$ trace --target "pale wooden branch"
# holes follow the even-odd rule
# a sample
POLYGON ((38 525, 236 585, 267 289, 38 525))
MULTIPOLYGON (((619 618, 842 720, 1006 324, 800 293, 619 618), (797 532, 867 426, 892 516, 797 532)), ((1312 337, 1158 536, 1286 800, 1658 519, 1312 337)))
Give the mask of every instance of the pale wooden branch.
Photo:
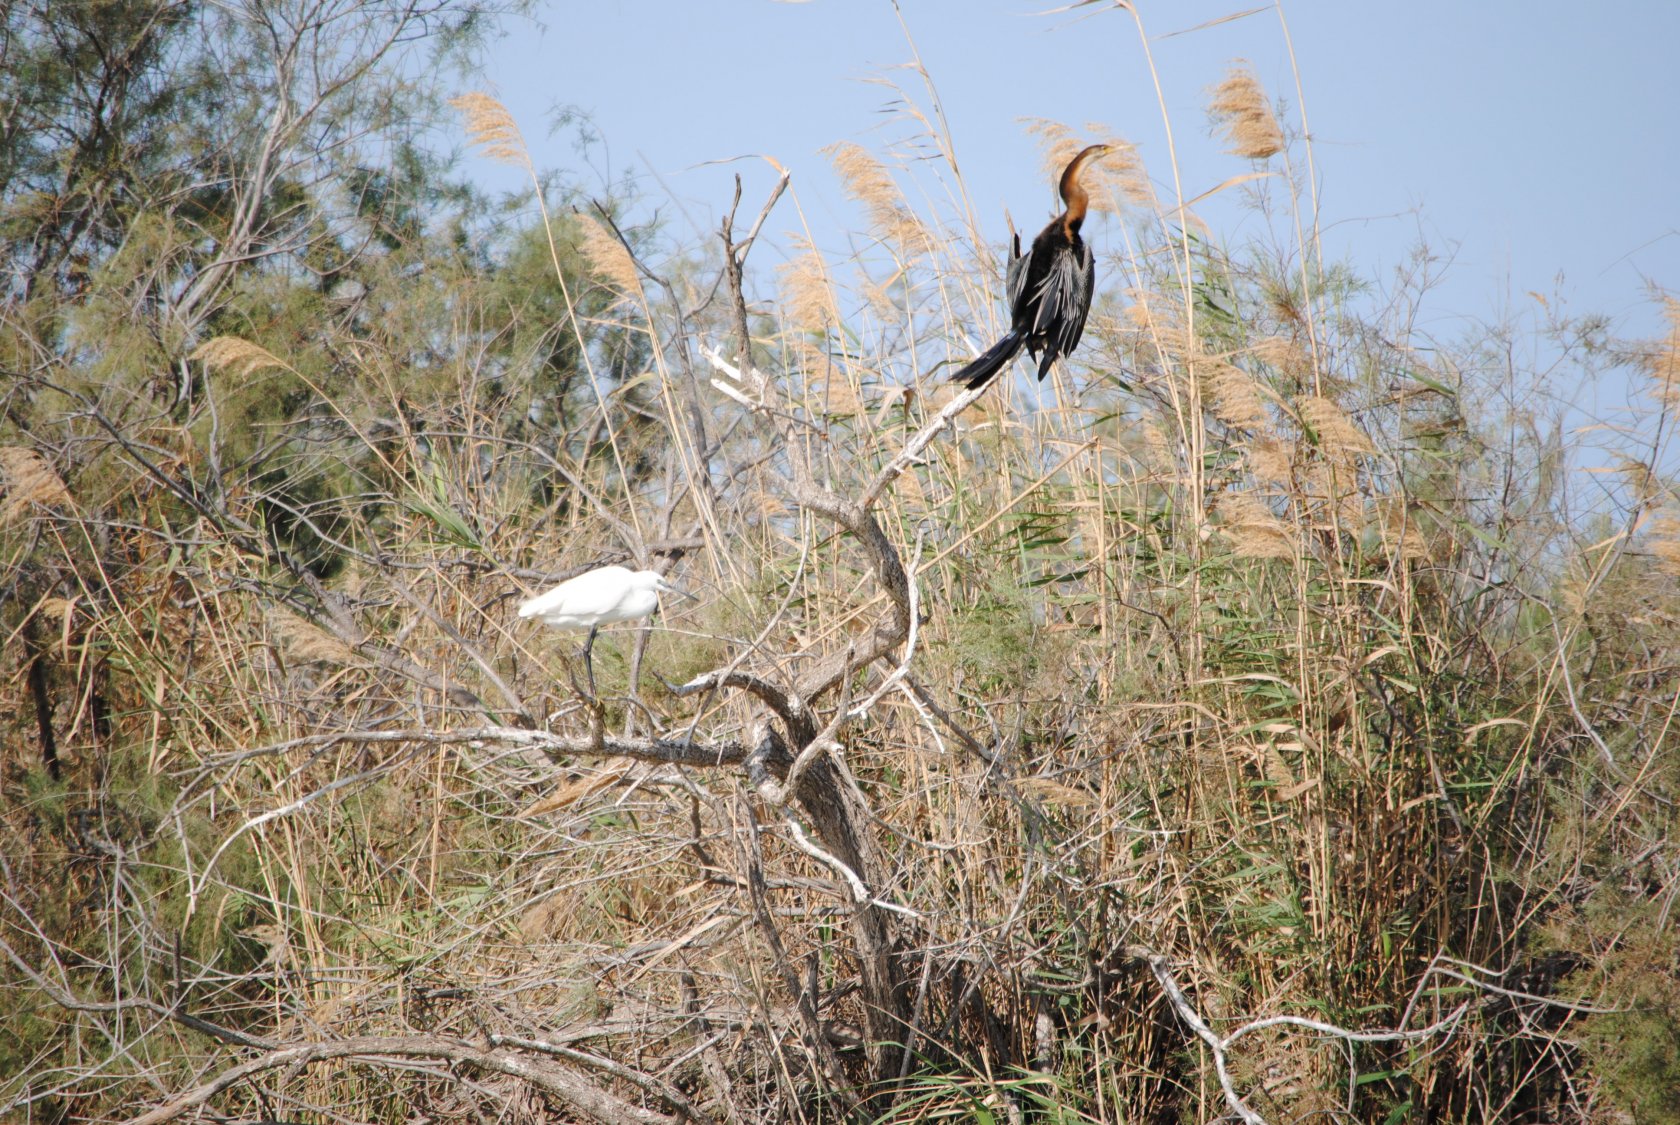
POLYGON ((858 503, 865 510, 872 508, 889 485, 912 466, 919 462, 921 454, 940 432, 951 426, 956 416, 980 398, 991 384, 983 384, 978 387, 965 389, 957 394, 907 442, 903 449, 881 468, 863 493, 858 503))
POLYGON ((676 1117, 630 1104, 563 1067, 490 1045, 478 1046, 463 1040, 423 1036, 365 1036, 333 1041, 285 1045, 249 1061, 226 1069, 213 1079, 145 1113, 130 1119, 125 1125, 158 1125, 175 1119, 265 1071, 283 1068, 298 1070, 318 1062, 353 1059, 367 1065, 395 1059, 431 1059, 518 1078, 592 1120, 614 1125, 678 1125, 679 1121, 697 1119, 685 1100, 676 1117))
POLYGON ((921 919, 923 914, 911 908, 882 899, 872 894, 860 876, 836 856, 824 850, 814 842, 796 820, 789 816, 786 820, 791 838, 800 850, 835 870, 843 879, 851 892, 854 903, 859 906, 872 905, 901 915, 921 919))

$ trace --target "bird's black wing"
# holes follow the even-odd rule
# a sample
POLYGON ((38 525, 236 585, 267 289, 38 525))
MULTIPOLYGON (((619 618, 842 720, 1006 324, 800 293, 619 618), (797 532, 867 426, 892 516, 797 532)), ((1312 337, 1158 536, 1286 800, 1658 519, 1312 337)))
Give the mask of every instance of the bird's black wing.
POLYGON ((1066 255, 1069 274, 1066 280, 1066 305, 1062 308, 1057 323, 1056 346, 1061 355, 1070 354, 1080 342, 1094 293, 1094 254, 1089 244, 1080 239, 1073 253, 1066 255))
MULTIPOLYGON (((1069 353, 1081 338, 1094 285, 1092 251, 1081 239, 1071 244, 1062 242, 1046 255, 1047 264, 1037 285, 1034 302, 1036 306, 1030 337, 1042 345, 1044 356, 1039 368, 1039 379, 1043 378, 1056 359, 1069 353)), ((1041 249, 1035 245, 1035 254, 1041 249)))
POLYGON ((1026 288, 1028 257, 1022 254, 1019 232, 1013 235, 1011 254, 1007 265, 1006 280, 1006 301, 1013 317, 1019 306, 1026 288))

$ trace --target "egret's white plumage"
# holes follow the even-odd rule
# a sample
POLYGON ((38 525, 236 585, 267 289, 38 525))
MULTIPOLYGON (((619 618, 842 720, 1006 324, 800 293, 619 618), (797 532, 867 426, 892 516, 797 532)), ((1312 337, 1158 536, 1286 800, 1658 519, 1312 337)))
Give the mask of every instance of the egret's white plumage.
POLYGON ((659 573, 649 570, 635 571, 613 565, 599 568, 571 578, 542 594, 522 602, 517 612, 521 618, 539 617, 547 625, 570 629, 592 629, 604 624, 647 617, 658 608, 658 593, 676 591, 659 573))
POLYGON ((590 694, 595 694, 591 657, 594 640, 600 625, 647 617, 659 607, 659 593, 685 593, 652 570, 633 571, 621 566, 612 565, 599 568, 566 580, 547 592, 522 602, 517 610, 520 618, 537 618, 548 625, 560 628, 588 631, 583 653, 590 694))

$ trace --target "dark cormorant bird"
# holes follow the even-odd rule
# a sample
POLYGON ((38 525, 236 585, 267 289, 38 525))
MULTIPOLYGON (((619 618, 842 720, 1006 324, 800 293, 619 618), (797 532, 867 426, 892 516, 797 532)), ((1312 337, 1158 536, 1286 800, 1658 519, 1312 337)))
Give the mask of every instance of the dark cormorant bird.
POLYGON ((1071 353, 1081 338, 1094 289, 1093 253, 1078 233, 1088 210, 1089 196, 1078 179, 1084 164, 1109 152, 1112 146, 1098 143, 1081 150, 1064 169, 1058 187, 1065 209, 1036 236, 1026 254, 1022 255, 1019 234, 1015 233, 1005 282, 1011 313, 1011 330, 983 354, 951 377, 973 389, 984 385, 1008 365, 1023 345, 1039 363, 1038 377, 1041 381, 1057 358, 1071 353))

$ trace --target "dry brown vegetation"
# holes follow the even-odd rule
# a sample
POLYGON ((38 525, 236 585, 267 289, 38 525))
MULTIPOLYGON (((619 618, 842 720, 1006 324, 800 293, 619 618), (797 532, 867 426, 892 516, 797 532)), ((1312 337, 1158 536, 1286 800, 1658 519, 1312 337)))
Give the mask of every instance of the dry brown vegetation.
MULTIPOLYGON (((754 301, 755 243, 799 184, 771 177, 704 251, 662 252, 605 210, 551 208, 494 272, 447 256, 366 262, 352 309, 257 276, 149 381, 103 353, 51 345, 24 299, 6 307, 9 419, 0 438, 8 709, 0 885, 0 1113, 22 1120, 595 1121, 1670 1121, 1680 1010, 1674 906, 1679 506, 1664 461, 1677 343, 1616 344, 1590 323, 1552 326, 1553 380, 1618 369, 1647 380, 1654 410, 1636 419, 1608 502, 1545 410, 1541 373, 1488 361, 1499 335, 1449 346, 1413 334, 1413 290, 1372 308, 1344 270, 1320 268, 1309 222, 1291 267, 1190 239, 1127 159, 1109 171, 1132 253, 1100 258, 1104 289, 1081 355, 1044 384, 957 395, 936 366, 988 331, 996 266, 953 223, 909 206, 891 153, 832 150, 875 243, 852 262, 806 252, 754 301), (602 636, 589 700, 570 638, 517 620, 518 597, 608 561, 658 567, 700 596, 602 636)), ((1282 129, 1251 74, 1237 73, 1215 92, 1238 156, 1289 162, 1282 129)), ((459 105, 490 156, 525 162, 502 107, 480 96, 459 105)), ((1287 168, 1265 187, 1305 211, 1287 168)))

